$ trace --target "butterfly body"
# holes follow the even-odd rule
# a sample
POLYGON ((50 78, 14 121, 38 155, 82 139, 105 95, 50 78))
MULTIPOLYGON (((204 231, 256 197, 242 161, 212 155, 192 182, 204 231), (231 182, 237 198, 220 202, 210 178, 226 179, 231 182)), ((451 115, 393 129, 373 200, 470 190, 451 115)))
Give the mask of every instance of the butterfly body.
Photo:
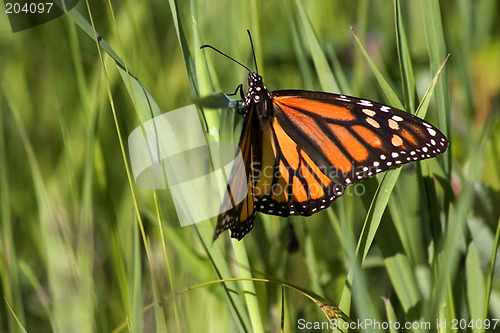
POLYGON ((225 230, 230 229, 232 238, 242 239, 253 227, 256 211, 279 216, 302 215, 307 216, 327 208, 344 193, 345 186, 364 180, 395 166, 436 156, 444 152, 449 144, 446 137, 433 126, 421 119, 401 110, 374 102, 344 95, 302 90, 289 90, 269 91, 264 84, 261 76, 251 71, 248 82, 249 91, 242 101, 245 119, 239 144, 243 159, 243 165, 235 165, 229 181, 228 188, 214 234, 214 240, 225 230), (243 190, 249 194, 239 203, 233 199, 243 190), (237 175, 241 168, 245 168, 243 177, 237 175))

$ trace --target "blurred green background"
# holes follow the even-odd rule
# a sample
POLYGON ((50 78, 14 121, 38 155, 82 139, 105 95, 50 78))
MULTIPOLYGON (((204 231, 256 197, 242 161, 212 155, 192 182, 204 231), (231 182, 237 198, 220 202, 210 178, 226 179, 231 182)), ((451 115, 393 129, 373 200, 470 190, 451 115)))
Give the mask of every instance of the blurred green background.
MULTIPOLYGON (((433 328, 398 331, 437 331, 435 322, 447 320, 447 331, 480 332, 493 331, 494 319, 500 318, 500 271, 494 268, 500 210, 500 125, 498 121, 500 82, 500 6, 496 0, 418 1, 304 1, 134 1, 112 2, 82 0, 72 12, 46 24, 12 34, 3 12, 0 24, 0 279, 1 285, 0 332, 179 332, 263 332, 328 331, 323 323, 331 318, 336 305, 353 320, 371 319, 383 322, 431 322, 433 328), (252 30, 259 69, 269 89, 303 89, 339 92, 392 105, 400 101, 407 111, 414 112, 447 54, 451 55, 439 79, 425 117, 450 137, 450 147, 443 157, 402 168, 395 190, 376 194, 377 179, 362 182, 363 195, 347 194, 328 209, 311 217, 280 218, 258 214, 255 229, 240 242, 230 240, 227 232, 211 244, 214 220, 180 228, 169 190, 153 191, 136 187, 128 171, 127 138, 131 131, 159 111, 139 108, 140 94, 131 94, 127 86, 134 80, 114 65, 121 58, 164 113, 193 103, 196 97, 218 90, 229 93, 248 78, 246 70, 214 52, 198 50, 201 44, 209 43, 253 69, 253 61, 246 29, 252 30), (300 246, 297 252, 289 252, 288 223, 293 223, 300 246), (353 29, 380 75, 375 75, 349 27, 353 29), (99 48, 92 36, 92 26, 107 43, 99 48), (323 324, 322 329, 300 327, 299 320, 323 324), (356 256, 356 246, 368 253, 356 256), (236 278, 247 280, 216 282, 236 278), (269 280, 250 281, 250 277, 269 280)), ((238 119, 233 110, 199 110, 214 140, 218 136, 217 129, 231 133, 238 119)), ((374 328, 369 331, 391 331, 374 328)))

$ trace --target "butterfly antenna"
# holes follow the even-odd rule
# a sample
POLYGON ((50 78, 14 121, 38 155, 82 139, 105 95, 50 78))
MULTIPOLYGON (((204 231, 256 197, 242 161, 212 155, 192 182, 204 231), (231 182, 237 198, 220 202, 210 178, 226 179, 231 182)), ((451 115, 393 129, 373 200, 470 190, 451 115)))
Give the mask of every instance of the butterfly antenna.
POLYGON ((256 57, 254 49, 254 47, 250 31, 247 28, 247 33, 248 33, 251 45, 252 52, 254 60, 255 69, 257 74, 258 74, 258 69, 257 64, 256 57))
POLYGON ((248 67, 244 65, 240 62, 238 61, 226 54, 221 51, 210 45, 202 45, 200 48, 200 49, 207 48, 207 47, 212 49, 222 55, 228 58, 246 69, 247 71, 252 72, 248 67))

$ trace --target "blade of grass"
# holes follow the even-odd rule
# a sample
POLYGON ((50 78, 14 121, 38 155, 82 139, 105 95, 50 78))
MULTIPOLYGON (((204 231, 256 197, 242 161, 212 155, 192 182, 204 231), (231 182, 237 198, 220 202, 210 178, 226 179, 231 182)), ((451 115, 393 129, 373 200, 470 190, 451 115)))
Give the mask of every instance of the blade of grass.
MULTIPOLYGON (((437 72, 440 67, 442 60, 446 55, 446 44, 441 17, 440 3, 432 0, 420 0, 422 10, 424 30, 426 38, 430 61, 430 69, 432 73, 437 72)), ((442 81, 436 87, 436 105, 438 120, 438 124, 441 131, 450 139, 450 107, 447 74, 445 70, 442 74, 442 81)), ((449 179, 451 170, 451 155, 448 151, 443 154, 444 169, 449 179)))
MULTIPOLYGON (((342 64, 339 59, 332 45, 326 45, 327 49, 327 53, 331 59, 333 70, 334 76, 338 83, 340 91, 347 95, 353 95, 353 93, 347 78, 342 64)), ((366 71, 359 71, 359 73, 364 73, 366 71)))
POLYGON ((251 0, 250 3, 250 11, 249 9, 251 20, 251 26, 252 38, 254 42, 257 47, 254 49, 256 61, 259 66, 259 74, 264 77, 265 75, 265 68, 262 53, 263 52, 261 36, 261 32, 259 21, 259 0, 251 0))
POLYGON ((4 297, 4 301, 5 301, 15 320, 17 322, 18 326, 22 331, 23 332, 28 333, 28 332, 24 326, 16 313, 11 305, 8 301, 6 297, 4 297))
POLYGON ((415 315, 415 310, 422 298, 412 264, 401 242, 400 238, 395 232, 394 220, 384 215, 383 220, 379 227, 376 237, 376 241, 380 248, 384 259, 384 263, 390 278, 394 290, 405 313, 410 317, 415 315))
POLYGON ((19 261, 19 266, 20 270, 29 283, 33 288, 35 292, 37 299, 41 304, 41 306, 46 317, 50 321, 52 330, 54 333, 57 329, 56 324, 54 320, 53 312, 51 306, 53 299, 51 299, 47 292, 48 291, 37 278, 36 274, 33 271, 29 265, 25 261, 19 261))
MULTIPOLYGON (((358 48, 354 48, 353 62, 352 87, 349 88, 355 96, 359 96, 363 90, 363 88, 366 84, 366 78, 367 74, 364 57, 362 51, 358 48)), ((356 12, 356 21, 355 25, 359 35, 362 40, 365 40, 368 32, 368 23, 370 15, 372 11, 370 7, 371 2, 367 0, 360 0, 356 5, 357 9, 356 12)), ((344 93, 348 94, 352 93, 349 91, 343 91, 344 93)))
POLYGON ((242 283, 243 289, 243 294, 247 307, 252 329, 252 332, 262 333, 265 332, 261 317, 259 304, 255 287, 253 281, 251 280, 252 276, 252 272, 247 268, 251 267, 245 247, 245 242, 234 241, 232 242, 236 259, 240 267, 239 272, 240 276, 245 279, 242 283))
MULTIPOLYGON (((401 167, 385 173, 373 199, 367 214, 359 240, 356 249, 356 257, 360 265, 364 261, 380 224, 381 219, 396 181, 401 171, 401 167)), ((339 303, 339 307, 348 314, 351 300, 351 287, 353 282, 354 272, 354 264, 349 270, 341 299, 339 303)))
POLYGON ((182 53, 190 84, 192 89, 195 93, 194 96, 199 96, 199 89, 197 85, 196 74, 196 68, 191 54, 189 51, 188 43, 185 34, 183 26, 179 19, 179 15, 178 8, 176 0, 169 0, 172 16, 174 22, 174 26, 176 30, 177 36, 182 53))
MULTIPOLYGON (((9 300, 13 305, 12 311, 17 314, 16 320, 25 321, 24 310, 22 299, 22 290, 19 284, 21 280, 19 274, 17 251, 15 250, 16 238, 13 229, 13 220, 11 214, 11 207, 9 179, 9 165, 6 153, 6 145, 4 128, 9 128, 4 122, 6 113, 3 112, 2 107, 3 100, 0 93, 0 161, 5 161, 0 164, 0 228, 1 232, 0 245, 0 279, 2 282, 2 290, 5 298, 9 300)), ((9 322, 8 326, 13 328, 15 325, 12 318, 9 315, 9 322)))
MULTIPOLYGON (((205 51, 200 48, 203 45, 198 23, 198 19, 196 1, 191 0, 191 11, 194 39, 194 43, 195 65, 196 71, 189 74, 197 79, 199 91, 199 95, 195 96, 198 97, 205 96, 211 94, 214 90, 210 76, 206 57, 204 53, 205 51)), ((201 113, 207 127, 207 140, 213 142, 219 142, 219 112, 216 110, 204 109, 201 113)))
POLYGON ((482 318, 487 318, 489 305, 490 304, 490 300, 492 289, 493 277, 495 269, 495 265, 497 257, 500 241, 500 217, 497 223, 497 227, 495 237, 490 263, 488 274, 486 281, 486 286, 485 290, 486 294, 484 298, 483 308, 482 313, 482 318))
POLYGON ((405 31, 402 17, 400 0, 394 0, 395 17, 396 27, 396 36, 398 55, 400 67, 400 71, 403 79, 403 90, 406 109, 414 112, 416 106, 415 101, 415 81, 412 64, 411 63, 410 52, 405 31))
POLYGON ((355 33, 353 28, 351 28, 352 33, 362 52, 365 58, 365 59, 373 73, 379 84, 390 105, 399 109, 404 109, 403 105, 400 101, 396 94, 382 74, 371 59, 369 55, 365 49, 363 45, 355 33))
POLYGON ((444 59, 433 78, 430 85, 420 103, 416 111, 415 115, 421 118, 425 118, 432 96, 438 84, 439 80, 438 80, 441 76, 445 68, 445 66, 448 60, 450 55, 448 54, 444 59))
MULTIPOLYGON (((352 293, 356 307, 356 312, 361 320, 372 320, 375 322, 381 322, 382 318, 369 291, 370 289, 366 274, 361 267, 361 261, 358 255, 352 263, 348 273, 352 273, 351 278, 352 293)), ((374 326, 370 327, 370 331, 377 332, 382 332, 381 327, 374 326)), ((340 309, 349 316, 349 313, 343 310, 344 308, 339 305, 340 309)), ((344 292, 341 296, 344 297, 344 292)), ((342 298, 340 303, 342 305, 342 298)))
MULTIPOLYGON (((486 290, 486 285, 480 258, 475 245, 473 241, 468 244, 466 259, 465 263, 467 287, 467 302, 469 309, 470 318, 479 319, 487 319, 483 312, 483 307, 485 302, 486 290)), ((484 327, 474 326, 473 328, 473 332, 484 332, 484 327)))
POLYGON ((305 38, 307 41, 309 46, 309 50, 314 62, 317 74, 323 91, 338 93, 339 89, 337 82, 331 70, 325 55, 324 54, 314 28, 300 0, 296 0, 295 4, 302 23, 300 26, 305 38))
POLYGON ((280 331, 283 333, 284 333, 285 321, 285 299, 284 286, 282 286, 281 289, 281 307, 280 326, 280 331))
MULTIPOLYGON (((96 105, 93 109, 88 125, 86 161, 82 185, 82 190, 80 204, 81 209, 76 228, 77 237, 75 247, 75 253, 77 257, 79 276, 79 286, 81 293, 78 298, 79 307, 82 309, 79 314, 79 318, 86 323, 80 325, 81 330, 94 330, 93 307, 96 302, 95 295, 92 291, 95 287, 92 267, 95 260, 94 254, 95 242, 93 235, 95 234, 94 221, 92 214, 93 208, 92 200, 94 161, 95 138, 97 130, 98 110, 99 106, 96 105)), ((62 142, 71 142, 68 138, 62 142)))
MULTIPOLYGON (((125 69, 126 67, 125 63, 102 37, 85 18, 78 10, 77 5, 69 11, 65 11, 66 16, 70 18, 76 24, 106 52, 112 58, 113 58, 117 65, 125 69)), ((53 0, 60 8, 64 8, 60 0, 53 0)), ((129 71, 130 75, 134 76, 131 71, 129 71)))
POLYGON ((295 54, 297 61, 299 70, 306 89, 313 90, 313 75, 311 72, 304 49, 304 47, 300 40, 299 33, 297 26, 298 24, 296 19, 293 14, 292 4, 292 0, 288 1, 284 1, 283 5, 289 29, 291 35, 292 43, 295 54))
POLYGON ((138 223, 134 223, 132 239, 133 247, 133 262, 131 272, 130 271, 131 276, 129 280, 132 281, 131 286, 132 303, 130 306, 132 311, 129 321, 131 332, 143 332, 143 306, 144 308, 143 299, 144 297, 142 289, 142 265, 141 254, 140 235, 139 228, 137 228, 138 223))
MULTIPOLYGON (((386 312, 386 316, 389 322, 390 322, 394 323, 399 322, 393 306, 391 301, 388 299, 384 298, 384 303, 386 312)), ((398 331, 396 328, 391 325, 390 329, 389 330, 390 333, 397 333, 398 331)))

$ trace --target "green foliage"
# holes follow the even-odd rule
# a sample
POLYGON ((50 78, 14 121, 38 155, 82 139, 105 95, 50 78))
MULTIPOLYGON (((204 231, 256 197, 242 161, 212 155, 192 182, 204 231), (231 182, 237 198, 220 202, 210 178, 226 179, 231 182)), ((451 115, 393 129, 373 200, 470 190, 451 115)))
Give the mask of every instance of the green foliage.
MULTIPOLYGON (((0 31, 0 276, 1 287, 0 332, 166 332, 230 332, 299 331, 303 322, 325 324, 328 320, 430 323, 434 333, 438 322, 447 324, 447 331, 487 332, 476 324, 500 317, 500 275, 497 262, 500 215, 500 135, 498 115, 500 88, 500 30, 497 1, 329 1, 182 1, 82 2, 61 18, 23 32, 0 31), (252 69, 254 65, 246 29, 252 32, 259 70, 269 89, 303 89, 343 92, 402 108, 430 120, 450 138, 450 148, 443 156, 393 170, 352 187, 326 211, 307 217, 281 218, 258 214, 255 229, 240 242, 229 239, 227 231, 212 244, 214 219, 181 229, 169 189, 153 191, 137 187, 131 174, 126 139, 132 130, 161 113, 188 105, 219 90, 230 93, 248 77, 245 69, 200 45, 209 43, 252 69), (287 252, 288 223, 293 223, 300 245, 297 253, 287 252), (475 327, 451 329, 454 319, 473 320, 475 327)), ((237 141, 242 118, 232 110, 198 110, 209 141, 237 141)), ((399 331, 367 327, 367 331, 399 331)), ((220 94, 204 100, 221 101, 220 94)))

